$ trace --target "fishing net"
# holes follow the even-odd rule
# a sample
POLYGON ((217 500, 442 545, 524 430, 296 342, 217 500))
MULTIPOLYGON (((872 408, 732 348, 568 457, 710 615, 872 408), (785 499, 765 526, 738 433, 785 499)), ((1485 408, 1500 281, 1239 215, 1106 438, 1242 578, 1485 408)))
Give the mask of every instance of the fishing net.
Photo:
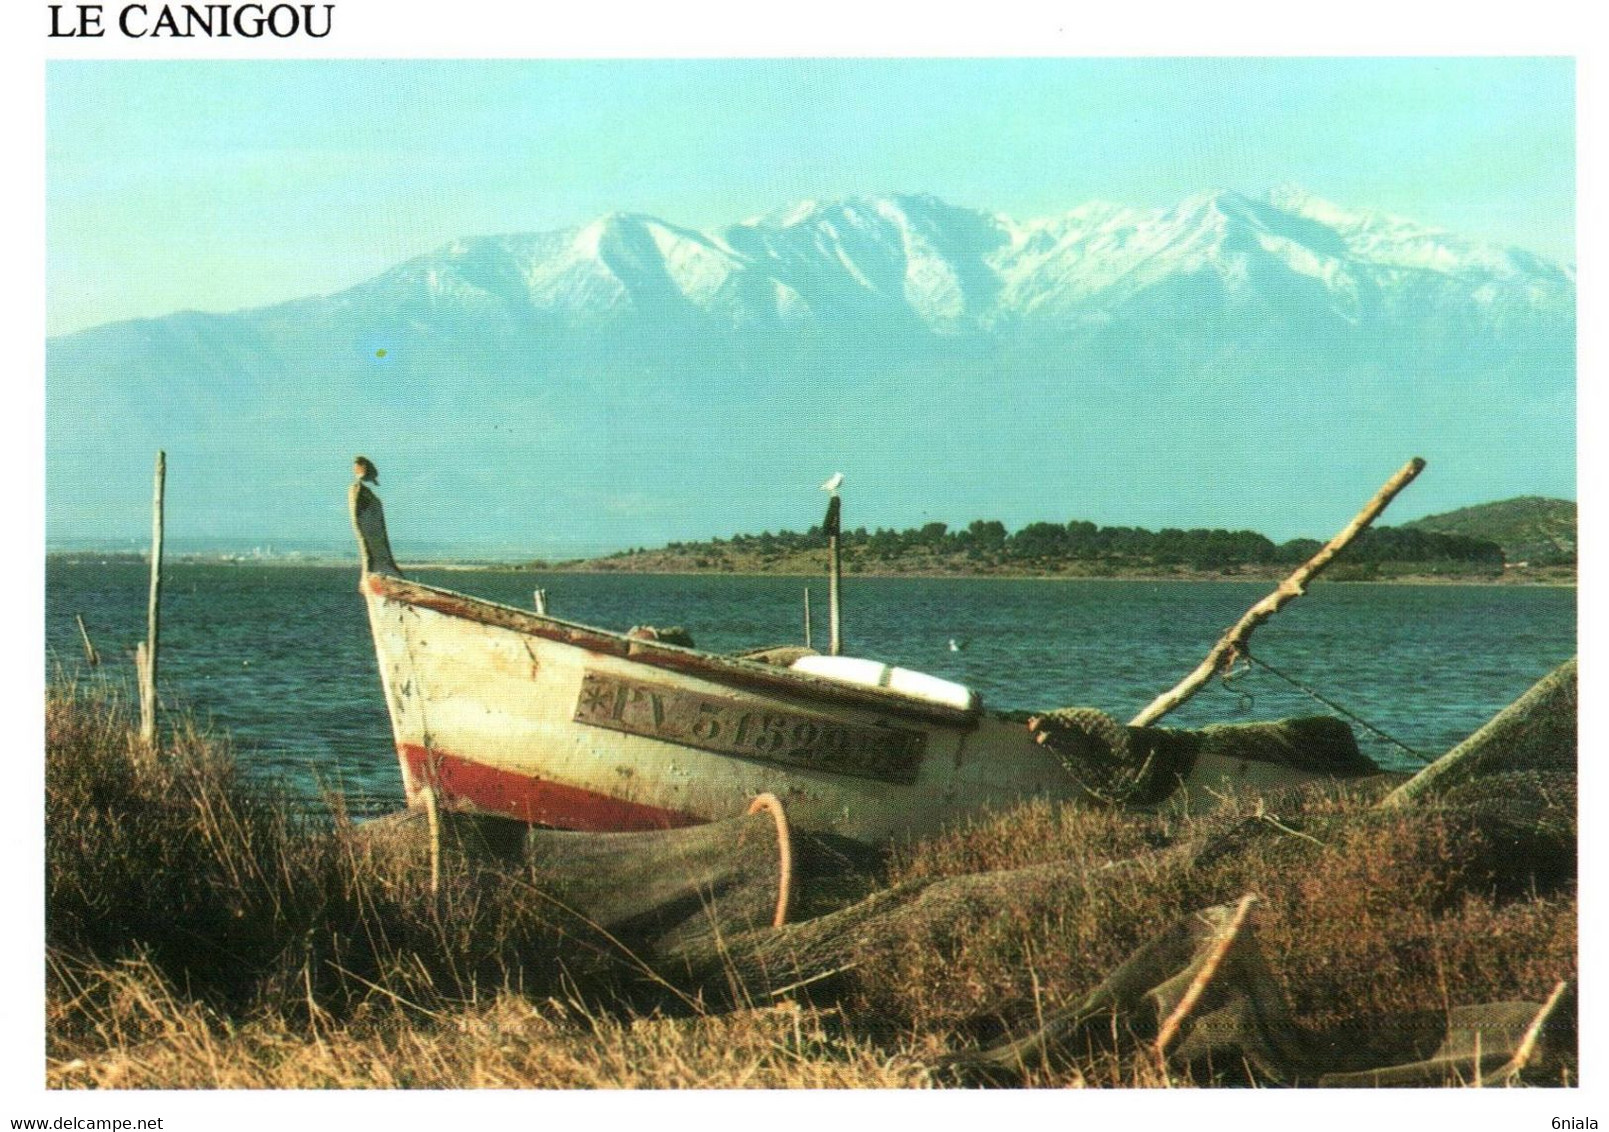
MULTIPOLYGON (((619 992, 637 1009, 661 1007, 653 993, 673 985, 701 1009, 741 1009, 800 994, 815 1002, 864 1002, 880 971, 924 953, 937 979, 964 949, 969 925, 1054 923, 1084 902, 1105 901, 1117 907, 1157 891, 1206 891, 1222 877, 1301 877, 1314 913, 1354 907, 1361 894, 1322 887, 1337 862, 1396 828, 1437 825, 1447 857, 1383 862, 1407 878, 1400 890, 1454 908, 1464 893, 1509 893, 1524 900, 1573 891, 1575 856, 1574 664, 1558 671, 1409 783, 1310 786, 1186 828, 1192 833, 1125 861, 1052 860, 1010 869, 920 877, 889 887, 880 883, 878 858, 853 843, 790 829, 780 805, 769 799, 748 816, 688 829, 626 834, 563 833, 503 826, 468 837, 474 819, 444 820, 457 851, 478 853, 491 873, 528 886, 561 923, 583 923, 622 967, 650 976, 619 992), (1325 806, 1326 792, 1355 794, 1351 806, 1325 806), (1200 890, 1182 882, 1208 876, 1200 890), (1425 822, 1400 810, 1422 808, 1425 822)), ((1298 1013, 1258 941, 1263 904, 1250 895, 1168 921, 1068 1006, 1047 1012, 1035 999, 1006 1030, 1021 1035, 931 1061, 936 1081, 1020 1085, 1039 1066, 1077 1066, 1095 1047, 1135 1052, 1154 1061, 1158 1074, 1199 1082, 1342 1086, 1558 1083, 1575 1074, 1575 997, 1571 978, 1538 997, 1397 1011, 1382 1017, 1298 1013)), ((1043 729, 1091 789, 1121 801, 1148 798, 1201 751, 1248 751, 1355 765, 1349 729, 1333 720, 1299 720, 1189 732, 1124 727, 1098 712, 1060 712, 1043 729)), ((414 819, 391 827, 415 845, 426 825, 414 819)), ((1574 916, 1573 897, 1547 905, 1546 916, 1574 916)), ((885 1028, 899 1020, 846 1017, 846 1024, 885 1028)))
POLYGON ((933 1064, 938 1075, 969 1086, 1018 1084, 1028 1069, 1064 1064, 1094 1048, 1128 1044, 1150 1051, 1162 1074, 1186 1074, 1199 1082, 1230 1077, 1240 1082, 1328 1087, 1495 1084, 1556 1079, 1562 1066, 1571 1064, 1577 1042, 1573 985, 1560 983, 1546 1001, 1490 1003, 1385 1019, 1353 1020, 1322 1031, 1298 1026, 1258 944, 1252 896, 1234 904, 1210 907, 1180 918, 1136 952, 1074 1006, 1051 1013, 1030 1036, 982 1051, 947 1055, 933 1064))
POLYGON ((1396 790, 1386 801, 1387 806, 1421 804, 1434 800, 1496 812, 1510 808, 1504 797, 1519 807, 1561 809, 1565 803, 1547 792, 1562 789, 1569 793, 1568 809, 1573 813, 1577 749, 1577 662, 1572 658, 1548 675, 1477 731, 1396 790))
POLYGON ((1111 806, 1153 806, 1171 795, 1204 754, 1232 761, 1259 762, 1343 778, 1377 773, 1378 767, 1360 752, 1351 729, 1343 720, 1321 716, 1242 724, 1217 725, 1197 730, 1125 726, 1106 713, 1092 708, 1063 708, 1035 717, 1028 723, 1040 742, 1056 754, 1066 770, 1092 798, 1111 806))
MULTIPOLYGON (((1197 1081, 1227 1079, 1329 1087, 1555 1083, 1573 1073, 1577 1036, 1574 980, 1561 980, 1545 1000, 1478 1003, 1431 1011, 1402 1011, 1385 1018, 1350 1018, 1322 1029, 1299 1026, 1256 941, 1254 896, 1235 904, 1214 906, 1181 918, 1144 946, 1074 1006, 1049 1016, 1025 1038, 941 1059, 935 1069, 964 1084, 1016 1084, 1031 1067, 1067 1061, 1099 1044, 1127 1043, 1151 1050, 1162 1073, 1187 1072, 1197 1081)), ((1294 870, 1351 831, 1385 830, 1403 806, 1433 810, 1450 834, 1457 856, 1435 867, 1458 872, 1466 886, 1519 896, 1563 890, 1574 881, 1576 847, 1576 667, 1573 660, 1554 671, 1467 740, 1389 794, 1373 809, 1323 813, 1315 820, 1285 823, 1263 810, 1181 848, 1197 870, 1279 844, 1294 870)))

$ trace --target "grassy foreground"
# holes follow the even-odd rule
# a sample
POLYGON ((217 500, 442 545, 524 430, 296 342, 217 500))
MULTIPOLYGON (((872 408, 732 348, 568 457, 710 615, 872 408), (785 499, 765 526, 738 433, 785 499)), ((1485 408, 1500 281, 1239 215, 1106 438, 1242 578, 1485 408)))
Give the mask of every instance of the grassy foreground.
MULTIPOLYGON (((1575 884, 1513 886, 1499 880, 1504 847, 1471 845, 1471 830, 1439 811, 1395 811, 1363 823, 1338 820, 1366 809, 1381 789, 1368 784, 1310 792, 1270 812, 1252 801, 1210 818, 1189 820, 1030 804, 891 854, 882 879, 888 886, 1072 860, 1086 880, 1024 895, 1020 915, 962 914, 917 936, 867 944, 851 991, 817 1004, 800 995, 721 1012, 687 986, 676 1009, 630 1006, 613 985, 574 974, 562 958, 572 945, 523 891, 494 883, 450 855, 437 894, 417 860, 381 853, 336 810, 334 823, 299 820, 235 779, 226 742, 182 727, 153 755, 139 748, 119 702, 65 691, 47 698, 47 1083, 54 1088, 925 1087, 945 1081, 927 1067, 943 1054, 973 1049, 1079 998, 1182 912, 1258 892, 1260 941, 1298 1023, 1319 1029, 1350 1020, 1438 1016, 1464 1004, 1541 999, 1576 971, 1575 884), (1276 833, 1220 860, 1171 851, 1207 834, 1245 828, 1276 833), (1115 884, 1109 862, 1130 861, 1115 884)), ((1100 1049, 1070 1065, 1027 1067, 1029 1085, 1139 1087, 1191 1084, 1144 1054, 1100 1049)))

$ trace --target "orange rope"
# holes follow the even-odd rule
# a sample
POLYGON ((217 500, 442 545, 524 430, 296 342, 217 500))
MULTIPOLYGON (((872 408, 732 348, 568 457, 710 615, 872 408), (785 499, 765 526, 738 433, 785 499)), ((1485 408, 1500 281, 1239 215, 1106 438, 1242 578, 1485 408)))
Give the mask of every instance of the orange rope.
POLYGON ((780 928, 787 922, 791 904, 793 860, 790 829, 782 804, 776 796, 770 793, 761 793, 754 798, 746 813, 751 815, 763 811, 769 811, 773 817, 777 835, 780 859, 779 872, 779 892, 773 927, 780 928))

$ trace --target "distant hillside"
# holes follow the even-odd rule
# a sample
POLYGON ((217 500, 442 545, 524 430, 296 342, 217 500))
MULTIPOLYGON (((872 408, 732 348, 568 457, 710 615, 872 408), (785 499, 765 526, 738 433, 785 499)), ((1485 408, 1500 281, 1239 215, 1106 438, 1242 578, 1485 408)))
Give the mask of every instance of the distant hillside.
MULTIPOLYGON (((1051 576, 1105 578, 1280 578, 1321 549, 1319 540, 1300 538, 1279 544, 1254 531, 1164 529, 1157 532, 1135 527, 1101 527, 1089 521, 1034 522, 1012 533, 999 520, 977 520, 953 532, 942 521, 904 530, 858 528, 842 532, 843 568, 849 574, 1051 576)), ((1573 570, 1506 571, 1503 552, 1495 541, 1459 533, 1383 526, 1364 531, 1342 554, 1327 577, 1336 580, 1568 581, 1573 570)), ((674 542, 657 551, 641 548, 598 559, 560 564, 562 568, 617 572, 720 572, 813 575, 823 570, 825 538, 819 526, 800 534, 787 530, 693 543, 674 542)))
POLYGON ((1511 564, 1526 562, 1533 566, 1575 564, 1577 549, 1577 507, 1574 502, 1560 499, 1526 496, 1425 517, 1402 526, 1435 533, 1458 535, 1493 542, 1502 547, 1506 560, 1511 564))

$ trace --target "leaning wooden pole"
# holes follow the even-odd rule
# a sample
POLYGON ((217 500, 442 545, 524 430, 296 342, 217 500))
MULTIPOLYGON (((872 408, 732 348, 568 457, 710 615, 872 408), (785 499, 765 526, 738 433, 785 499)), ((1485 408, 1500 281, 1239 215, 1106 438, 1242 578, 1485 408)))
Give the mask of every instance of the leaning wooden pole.
POLYGON ((97 667, 100 663, 100 656, 89 635, 81 613, 75 612, 74 616, 81 635, 87 662, 90 667, 97 667))
POLYGON ((1287 604, 1303 594, 1308 583, 1328 566, 1333 559, 1379 516, 1390 503, 1424 469, 1425 461, 1416 456, 1395 473, 1350 523, 1311 558, 1288 577, 1271 593, 1256 604, 1221 638, 1198 667, 1173 688, 1159 696, 1130 721, 1130 726, 1147 726, 1185 703, 1220 670, 1230 665, 1246 646, 1252 632, 1287 604))
POLYGON ((156 691, 158 666, 164 518, 163 513, 165 477, 165 452, 159 450, 156 459, 154 482, 150 581, 148 599, 148 625, 147 638, 143 645, 143 657, 139 666, 139 686, 142 741, 149 746, 155 745, 157 730, 157 696, 156 691))

